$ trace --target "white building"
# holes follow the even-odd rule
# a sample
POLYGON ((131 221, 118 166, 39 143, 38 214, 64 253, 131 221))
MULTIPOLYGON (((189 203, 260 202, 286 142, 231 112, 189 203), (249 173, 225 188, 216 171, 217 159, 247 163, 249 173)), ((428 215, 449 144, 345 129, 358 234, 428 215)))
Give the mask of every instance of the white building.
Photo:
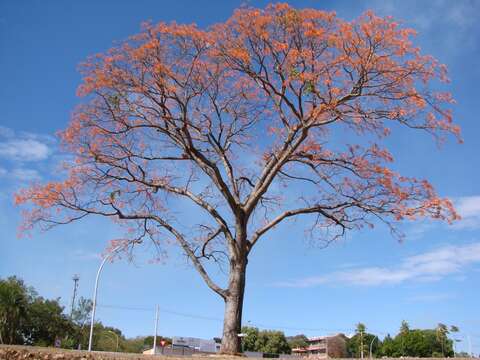
POLYGON ((211 340, 189 337, 178 337, 176 336, 172 338, 172 347, 187 347, 195 350, 195 351, 215 353, 220 350, 220 344, 214 341, 213 339, 211 340))

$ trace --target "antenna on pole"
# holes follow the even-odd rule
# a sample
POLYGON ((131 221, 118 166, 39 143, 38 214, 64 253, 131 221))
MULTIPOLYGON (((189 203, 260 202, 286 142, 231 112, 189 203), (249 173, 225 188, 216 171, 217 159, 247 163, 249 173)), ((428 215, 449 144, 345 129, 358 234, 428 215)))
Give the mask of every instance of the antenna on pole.
POLYGON ((75 305, 75 300, 78 287, 79 277, 78 273, 77 275, 76 273, 74 276, 73 274, 72 280, 74 281, 74 285, 72 298, 71 309, 70 318, 71 316, 72 318, 75 305))

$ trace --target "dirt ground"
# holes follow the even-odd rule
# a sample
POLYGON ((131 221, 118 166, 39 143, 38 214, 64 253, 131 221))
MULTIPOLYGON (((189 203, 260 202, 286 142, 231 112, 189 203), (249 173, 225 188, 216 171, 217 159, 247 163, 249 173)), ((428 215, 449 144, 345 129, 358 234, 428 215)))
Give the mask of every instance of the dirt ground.
MULTIPOLYGON (((180 357, 170 356, 134 354, 124 353, 100 352, 92 351, 92 352, 62 349, 24 346, 10 346, 0 345, 0 360, 23 360, 27 359, 52 360, 110 360, 114 359, 143 360, 149 359, 154 360, 162 359, 163 360, 185 360, 186 357, 180 357)), ((202 359, 237 360, 242 358, 217 355, 208 356, 202 355, 194 355, 189 358, 202 359)))
MULTIPOLYGON (((226 356, 222 355, 210 355, 174 356, 150 355, 106 352, 92 352, 51 348, 23 346, 0 345, 0 360, 89 360, 110 360, 114 359, 137 360, 186 360, 187 358, 201 360, 233 360, 248 359, 243 357, 226 356)), ((438 358, 433 359, 429 358, 403 358, 403 360, 441 360, 438 358)), ((471 358, 450 358, 447 360, 475 360, 471 358)), ((351 359, 335 359, 338 360, 353 360, 351 359)), ((382 359, 385 360, 395 360, 393 359, 382 359)))

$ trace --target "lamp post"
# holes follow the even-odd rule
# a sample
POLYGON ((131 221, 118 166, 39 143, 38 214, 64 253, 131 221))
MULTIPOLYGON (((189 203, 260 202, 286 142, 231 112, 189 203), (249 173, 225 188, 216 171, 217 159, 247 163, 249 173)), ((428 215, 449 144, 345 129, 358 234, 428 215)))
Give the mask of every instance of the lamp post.
POLYGON ((92 305, 92 312, 90 328, 89 340, 88 351, 90 352, 92 349, 93 330, 95 317, 96 307, 97 294, 98 286, 98 282, 100 275, 101 272, 107 260, 111 259, 111 257, 124 245, 122 244, 114 248, 108 255, 104 257, 98 269, 95 281, 95 284, 92 305))
POLYGON ((372 359, 372 350, 373 342, 377 339, 377 335, 376 337, 375 335, 370 344, 369 351, 370 359, 372 359))

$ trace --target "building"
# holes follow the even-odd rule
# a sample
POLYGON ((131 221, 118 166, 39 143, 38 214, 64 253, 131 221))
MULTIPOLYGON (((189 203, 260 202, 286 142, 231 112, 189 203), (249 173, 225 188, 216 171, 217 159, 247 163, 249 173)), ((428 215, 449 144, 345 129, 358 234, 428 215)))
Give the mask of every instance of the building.
POLYGON ((307 342, 307 346, 303 348, 296 348, 292 349, 292 354, 297 356, 322 359, 321 358, 347 358, 347 351, 346 347, 347 337, 343 334, 335 334, 337 335, 325 336, 321 336, 308 338, 307 342))
POLYGON ((187 337, 172 337, 172 348, 180 347, 184 347, 192 349, 195 351, 204 352, 217 353, 220 349, 220 344, 214 339, 210 340, 197 338, 187 337))
POLYGON ((190 356, 196 353, 217 353, 220 349, 220 344, 217 338, 212 340, 188 337, 173 337, 171 345, 163 347, 157 345, 156 353, 153 348, 145 350, 143 354, 155 354, 159 355, 180 356, 190 356))

